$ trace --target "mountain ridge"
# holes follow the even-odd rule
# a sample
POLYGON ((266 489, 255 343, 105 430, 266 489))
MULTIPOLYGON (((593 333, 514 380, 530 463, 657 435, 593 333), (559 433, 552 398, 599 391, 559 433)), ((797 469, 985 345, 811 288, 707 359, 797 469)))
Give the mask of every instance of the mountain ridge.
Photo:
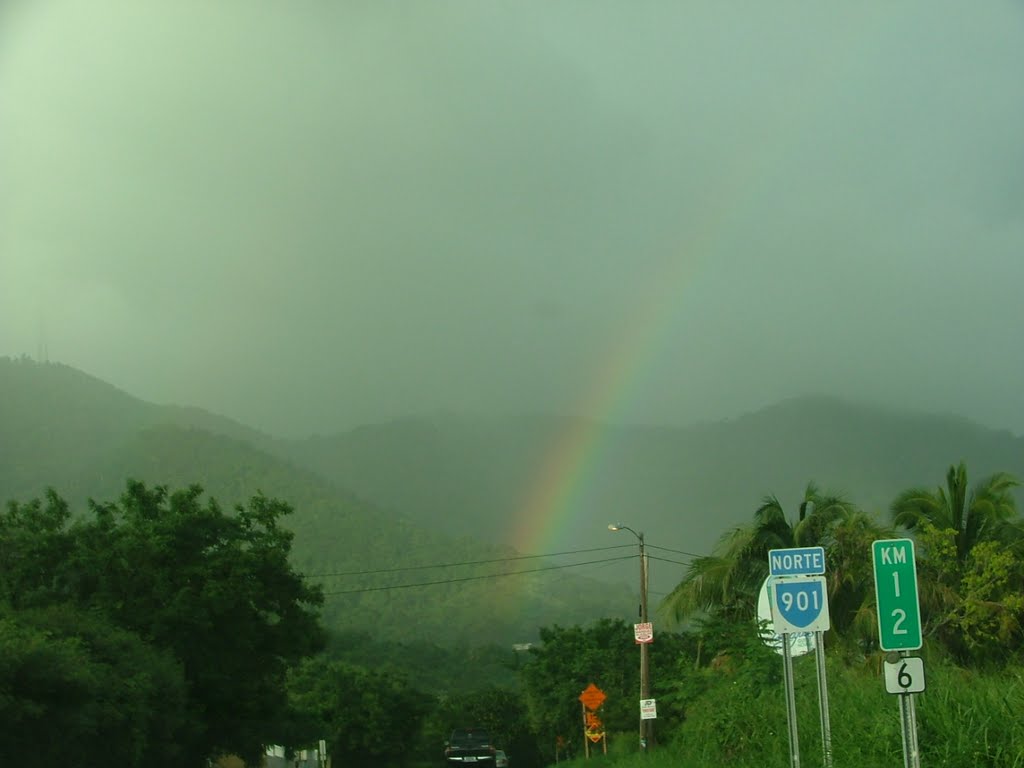
POLYGON ((327 598, 323 614, 328 626, 344 632, 373 630, 378 635, 404 637, 414 625, 417 637, 441 644, 534 640, 539 627, 553 622, 582 623, 605 616, 622 619, 634 599, 626 586, 602 584, 567 570, 557 580, 547 573, 509 575, 518 552, 489 543, 451 535, 375 504, 247 439, 252 433, 233 436, 208 431, 211 424, 238 433, 235 425, 200 412, 198 425, 187 422, 196 412, 152 406, 67 368, 0 360, 0 436, 0 500, 26 501, 53 487, 70 502, 76 515, 84 511, 88 499, 106 500, 120 496, 127 478, 176 489, 197 483, 224 507, 231 507, 260 492, 286 501, 295 511, 283 524, 295 533, 293 559, 298 569, 323 586, 327 598))
MULTIPOLYGON (((71 497, 84 500, 90 488, 114 492, 108 481, 130 470, 156 481, 203 479, 199 456, 209 465, 224 464, 209 487, 234 502, 263 476, 319 509, 304 487, 351 510, 366 508, 423 538, 424 531, 507 553, 522 543, 506 538, 544 472, 551 470, 552 447, 572 429, 584 426, 596 436, 572 497, 545 511, 553 535, 542 542, 554 552, 628 544, 609 535, 607 523, 619 521, 645 532, 649 544, 691 554, 707 554, 727 529, 747 522, 763 497, 773 493, 792 510, 808 482, 846 494, 852 501, 884 518, 892 498, 907 486, 938 486, 948 465, 965 459, 974 479, 1001 470, 1024 478, 1024 438, 976 424, 960 416, 907 411, 822 395, 793 397, 743 416, 682 427, 611 425, 548 414, 485 417, 441 414, 364 425, 342 432, 293 440, 273 437, 200 409, 151 405, 70 367, 0 359, 0 429, 18 436, 18 455, 0 446, 0 493, 5 499, 37 495, 46 479, 60 480, 71 497), (190 429, 221 437, 187 436, 190 429), (25 384, 32 376, 41 377, 36 387, 25 384)), ((683 575, 686 563, 658 563, 652 569, 652 591, 668 592, 683 575)), ((589 569, 600 583, 635 584, 633 567, 610 565, 589 569)))

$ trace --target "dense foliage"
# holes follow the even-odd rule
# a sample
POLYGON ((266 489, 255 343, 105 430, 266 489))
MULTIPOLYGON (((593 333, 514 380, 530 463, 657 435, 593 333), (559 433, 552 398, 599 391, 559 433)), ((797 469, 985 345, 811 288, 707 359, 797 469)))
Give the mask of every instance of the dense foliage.
MULTIPOLYGON (((610 750, 594 759, 627 764, 637 755, 639 653, 627 621, 603 618, 588 625, 543 626, 530 650, 465 643, 444 648, 423 639, 356 632, 325 638, 317 614, 322 595, 290 565, 292 534, 279 526, 290 506, 261 495, 227 512, 195 486, 176 492, 131 481, 117 502, 95 503, 77 516, 56 492, 24 503, 11 502, 0 516, 0 754, 31 754, 38 765, 202 766, 208 757, 234 752, 256 765, 264 743, 305 749, 322 739, 344 764, 393 766, 437 764, 448 732, 455 726, 486 726, 520 768, 580 757, 584 752, 580 692, 592 682, 608 695, 600 713, 610 750)), ((928 765, 1021 767, 1024 734, 1013 715, 1024 703, 1024 535, 1011 492, 1017 480, 1000 473, 970 484, 965 464, 951 466, 942 486, 907 490, 893 500, 888 522, 866 513, 849 500, 811 484, 791 516, 772 495, 754 509, 752 522, 726 532, 714 554, 694 560, 686 576, 663 604, 651 653, 651 680, 659 711, 647 763, 784 767, 788 762, 780 658, 762 642, 754 617, 771 547, 824 546, 833 629, 826 636, 833 719, 833 748, 845 763, 869 766, 899 763, 900 740, 896 701, 884 692, 875 623, 871 541, 908 535, 915 538, 929 685, 917 704, 922 748, 928 765)), ((805 762, 820 760, 813 662, 797 659, 798 704, 805 762)))
POLYGON ((90 504, 89 514, 73 521, 67 504, 56 493, 25 503, 10 502, 0 519, 0 595, 4 672, 0 706, 9 700, 17 716, 4 721, 5 754, 36 753, 42 726, 66 722, 76 756, 88 748, 95 758, 74 757, 71 765, 92 759, 107 766, 113 748, 122 766, 202 765, 209 756, 233 752, 255 761, 284 715, 286 668, 321 646, 323 637, 315 609, 322 598, 288 564, 292 535, 278 524, 291 509, 282 502, 259 496, 227 513, 196 486, 175 493, 130 481, 118 502, 90 504), (8 728, 24 718, 25 728, 8 728))
POLYGON ((797 546, 822 546, 826 553, 826 571, 832 627, 831 638, 852 653, 869 653, 877 648, 871 551, 871 541, 909 535, 917 538, 917 565, 925 635, 961 662, 1005 661, 1020 652, 1024 617, 1024 526, 1018 517, 1012 491, 1018 481, 1000 472, 970 487, 964 463, 949 468, 945 487, 911 489, 900 494, 891 505, 892 525, 883 524, 836 494, 823 494, 811 483, 795 517, 788 518, 775 498, 768 496, 754 514, 753 522, 726 532, 714 554, 694 560, 683 580, 662 604, 662 614, 670 620, 681 621, 703 612, 748 622, 753 619, 762 583, 768 573, 768 550, 797 546))
MULTIPOLYGON (((623 621, 601 620, 588 627, 550 627, 542 630, 540 647, 530 649, 530 659, 522 671, 523 686, 532 730, 541 736, 541 753, 550 760, 555 759, 555 745, 566 754, 583 754, 582 715, 579 694, 592 683, 605 692, 607 698, 598 713, 606 732, 619 733, 635 729, 639 710, 639 652, 634 640, 632 626, 623 621)), ((670 632, 659 632, 650 649, 652 695, 656 698, 670 690, 670 673, 687 644, 687 638, 670 632)), ((658 728, 674 726, 679 714, 666 699, 665 706, 659 712, 658 728)))
POLYGON ((34 766, 163 766, 182 765, 185 756, 181 739, 190 727, 186 685, 181 664, 173 655, 142 640, 139 635, 117 627, 99 615, 63 604, 45 608, 15 611, 6 608, 0 615, 0 756, 31 755, 34 766))
MULTIPOLYGON (((199 483, 209 495, 227 503, 251 498, 262 490, 295 508, 283 524, 295 534, 291 550, 292 563, 323 588, 322 624, 338 633, 370 631, 379 639, 410 640, 409 623, 416 623, 415 639, 449 647, 535 641, 537 627, 553 622, 582 623, 599 616, 625 616, 636 597, 628 585, 597 582, 572 569, 499 578, 501 572, 527 570, 527 565, 500 561, 520 554, 488 537, 470 537, 475 521, 492 508, 465 509, 445 478, 425 470, 420 459, 383 451, 377 469, 390 471, 389 485, 407 487, 414 477, 431 478, 430 492, 414 494, 421 504, 443 501, 447 512, 428 520, 420 517, 421 510, 391 503, 391 498, 347 485, 350 461, 337 455, 338 463, 313 461, 305 452, 293 452, 296 442, 271 437, 200 409, 149 404, 69 366, 0 357, 0 501, 45 497, 46 487, 57 487, 74 510, 87 509, 87 499, 113 499, 122 493, 125 477, 178 489, 199 483), (441 582, 426 588, 394 588, 421 582, 441 582)), ((454 464, 465 488, 481 480, 484 468, 502 466, 482 451, 471 462, 459 457, 454 464)), ((515 487, 517 499, 525 477, 515 487)), ((368 438, 371 429, 355 432, 368 438)))
MULTIPOLYGON (((891 523, 883 522, 838 494, 821 492, 812 482, 792 517, 772 495, 754 510, 753 522, 725 532, 714 554, 694 560, 685 578, 660 607, 663 620, 685 626, 669 665, 653 675, 658 702, 659 748, 638 760, 634 737, 625 730, 636 721, 634 682, 614 673, 632 667, 627 627, 608 627, 548 629, 524 674, 531 721, 545 743, 555 734, 581 732, 574 695, 589 678, 614 691, 604 709, 615 742, 604 760, 631 765, 694 765, 785 766, 790 764, 780 657, 762 642, 756 622, 757 600, 768 571, 768 549, 819 545, 824 547, 833 628, 826 636, 835 764, 878 766, 898 764, 902 754, 897 699, 885 692, 875 616, 871 543, 878 539, 910 536, 916 540, 928 689, 918 697, 919 732, 924 764, 946 766, 982 765, 1019 768, 1024 764, 1024 731, 1015 715, 1024 704, 1024 553, 1021 522, 1010 491, 1018 481, 1001 472, 970 485, 964 463, 949 468, 944 486, 912 489, 898 495, 890 507, 891 523)), ((813 655, 796 660, 797 694, 803 760, 810 765, 822 761, 813 655)), ((581 756, 581 749, 562 754, 581 756)))
POLYGON ((293 671, 288 684, 296 729, 290 736, 289 744, 314 744, 322 736, 328 743, 328 749, 338 763, 353 766, 371 766, 403 763, 417 743, 423 719, 433 703, 430 697, 412 687, 404 677, 318 657, 303 663, 293 671))

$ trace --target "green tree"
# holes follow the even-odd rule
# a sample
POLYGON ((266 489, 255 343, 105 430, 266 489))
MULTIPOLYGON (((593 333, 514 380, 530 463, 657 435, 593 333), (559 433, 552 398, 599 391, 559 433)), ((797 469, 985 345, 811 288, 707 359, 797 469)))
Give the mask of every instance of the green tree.
POLYGON ((0 601, 14 608, 49 605, 67 599, 68 595, 62 588, 60 575, 64 570, 73 548, 73 538, 67 528, 71 515, 67 503, 51 489, 46 494, 45 501, 34 499, 25 503, 10 501, 0 519, 0 601))
POLYGON ((973 547, 965 567, 960 590, 960 600, 952 612, 951 623, 960 632, 963 644, 973 659, 991 661, 1004 660, 1019 652, 1024 642, 1022 627, 1024 623, 1024 560, 1017 553, 995 541, 983 541, 973 547))
POLYGON ((929 523, 923 523, 916 528, 915 535, 919 546, 917 559, 919 592, 925 636, 939 643, 961 663, 987 665, 1004 663, 1020 653, 1024 643, 1024 561, 1018 547, 993 540, 975 543, 963 564, 956 559, 955 531, 949 528, 939 529, 929 523))
POLYGON ((969 488, 967 468, 962 460, 958 465, 948 467, 945 485, 932 489, 917 487, 903 492, 892 502, 891 511, 894 524, 913 531, 926 523, 940 530, 952 530, 954 534, 955 555, 958 563, 963 564, 976 544, 989 540, 1007 541, 1019 537, 1020 528, 1011 522, 1016 515, 1016 508, 1012 490, 1020 484, 1014 477, 1004 472, 995 473, 969 488))
POLYGON ((534 734, 530 727, 526 702, 521 692, 492 685, 487 685, 467 694, 443 697, 428 718, 428 739, 424 745, 426 758, 436 760, 441 751, 440 745, 455 727, 481 727, 488 730, 498 747, 506 752, 518 768, 544 765, 534 734))
POLYGON ((607 729, 626 729, 636 713, 639 685, 638 655, 631 627, 621 620, 602 619, 590 627, 545 627, 540 630, 540 645, 529 649, 529 659, 521 671, 532 731, 537 733, 544 753, 549 754, 558 737, 581 754, 581 705, 578 699, 581 692, 592 682, 608 696, 599 714, 607 729))
POLYGON ((163 485, 151 489, 131 481, 118 504, 93 505, 95 520, 76 527, 78 546, 74 554, 77 599, 107 612, 117 623, 138 632, 155 645, 169 650, 183 663, 195 720, 200 723, 189 746, 197 757, 233 752, 254 763, 283 706, 287 665, 315 651, 323 640, 314 607, 322 600, 319 591, 305 584, 288 562, 292 534, 279 525, 280 518, 292 512, 286 503, 260 495, 226 515, 213 498, 201 503, 202 491, 197 485, 171 495, 163 485))
POLYGON ((170 654, 154 648, 133 633, 114 627, 100 615, 84 613, 66 604, 43 609, 0 613, 0 730, 0 755, 29 755, 32 765, 55 766, 73 765, 88 768, 117 765, 129 768, 168 768, 182 764, 178 744, 187 727, 185 682, 180 665, 170 654))
POLYGON ((288 688, 293 721, 301 726, 291 734, 292 747, 314 744, 318 737, 328 741, 330 753, 338 764, 355 766, 402 765, 407 763, 419 739, 422 722, 433 703, 432 697, 412 687, 403 675, 366 669, 320 656, 307 660, 294 669, 289 677, 288 688))
POLYGON ((182 733, 180 764, 200 765, 209 757, 232 752, 254 763, 259 759, 262 745, 278 726, 285 703, 286 667, 319 648, 323 640, 316 609, 322 599, 319 589, 308 586, 289 563, 292 534, 278 524, 291 510, 285 503, 259 495, 226 514, 213 498, 204 502, 198 485, 172 494, 163 485, 152 488, 131 481, 118 503, 91 503, 91 516, 71 523, 66 504, 51 490, 45 505, 39 501, 10 505, 0 521, 0 597, 14 610, 69 604, 135 634, 151 647, 172 656, 180 666, 187 690, 186 719, 191 726, 182 733))
POLYGON ((877 638, 877 626, 874 608, 874 577, 871 550, 873 540, 893 538, 894 532, 891 528, 880 523, 876 517, 861 510, 853 510, 833 522, 822 542, 826 549, 826 580, 828 585, 830 617, 833 631, 830 635, 846 645, 847 649, 859 654, 877 638))
POLYGON ((941 643, 962 663, 1004 659, 1021 648, 1021 625, 1024 609, 1020 594, 1024 584, 1024 563, 1021 550, 1021 528, 1012 491, 1019 482, 1008 473, 996 473, 971 486, 964 461, 947 469, 945 485, 930 489, 918 487, 902 492, 893 502, 890 509, 894 523, 912 531, 918 544, 919 595, 925 634, 941 643))
MULTIPOLYGON (((754 619, 761 587, 768 574, 768 553, 771 549, 826 545, 837 523, 857 519, 862 524, 855 506, 837 494, 822 493, 814 483, 808 483, 794 520, 788 517, 778 499, 773 495, 766 496, 754 513, 754 522, 733 529, 724 534, 712 555, 696 558, 691 564, 684 578, 664 600, 658 611, 673 621, 680 622, 700 612, 712 611, 739 619, 754 619)), ((841 577, 835 584, 845 584, 841 577)))
MULTIPOLYGON (((560 738, 570 751, 582 754, 582 735, 580 693, 592 682, 608 696, 599 714, 607 732, 636 732, 639 718, 639 655, 632 626, 621 620, 602 619, 588 627, 545 627, 540 630, 541 644, 529 649, 529 657, 520 673, 531 729, 536 735, 541 753, 548 759, 554 759, 554 745, 560 738)), ((668 690, 670 676, 683 647, 683 639, 673 632, 658 632, 650 649, 650 666, 652 694, 655 698, 668 690)), ((671 722, 670 712, 659 712, 658 731, 671 722)))

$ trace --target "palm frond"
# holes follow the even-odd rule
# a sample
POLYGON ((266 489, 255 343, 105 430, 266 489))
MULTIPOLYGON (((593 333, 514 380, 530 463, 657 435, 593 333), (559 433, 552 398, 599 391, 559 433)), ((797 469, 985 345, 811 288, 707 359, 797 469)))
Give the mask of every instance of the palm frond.
POLYGON ((950 527, 949 522, 943 518, 942 510, 944 505, 939 495, 935 492, 923 487, 917 487, 901 492, 890 506, 890 512, 893 522, 897 526, 912 530, 925 522, 929 522, 938 527, 950 527))

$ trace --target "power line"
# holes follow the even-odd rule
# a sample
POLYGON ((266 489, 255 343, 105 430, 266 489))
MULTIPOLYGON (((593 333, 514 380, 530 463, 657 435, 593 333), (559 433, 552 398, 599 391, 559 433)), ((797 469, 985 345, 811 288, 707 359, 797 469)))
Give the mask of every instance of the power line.
POLYGON ((424 565, 399 567, 383 569, 321 573, 303 574, 304 578, 318 578, 367 575, 399 572, 406 571, 488 564, 568 555, 629 548, 633 548, 633 544, 620 545, 587 549, 582 549, 544 554, 512 556, 503 558, 424 565))
POLYGON ((649 559, 661 562, 670 563, 685 566, 690 564, 686 563, 680 561, 654 556, 648 555, 649 559))
POLYGON ((548 566, 517 571, 461 577, 434 581, 355 589, 326 592, 322 593, 325 597, 332 596, 398 589, 403 589, 428 586, 440 585, 479 580, 534 573, 602 563, 632 559, 633 555, 614 558, 607 558, 562 565, 548 566))
POLYGON ((647 544, 647 549, 654 549, 697 558, 708 556, 680 550, 655 545, 647 544))

